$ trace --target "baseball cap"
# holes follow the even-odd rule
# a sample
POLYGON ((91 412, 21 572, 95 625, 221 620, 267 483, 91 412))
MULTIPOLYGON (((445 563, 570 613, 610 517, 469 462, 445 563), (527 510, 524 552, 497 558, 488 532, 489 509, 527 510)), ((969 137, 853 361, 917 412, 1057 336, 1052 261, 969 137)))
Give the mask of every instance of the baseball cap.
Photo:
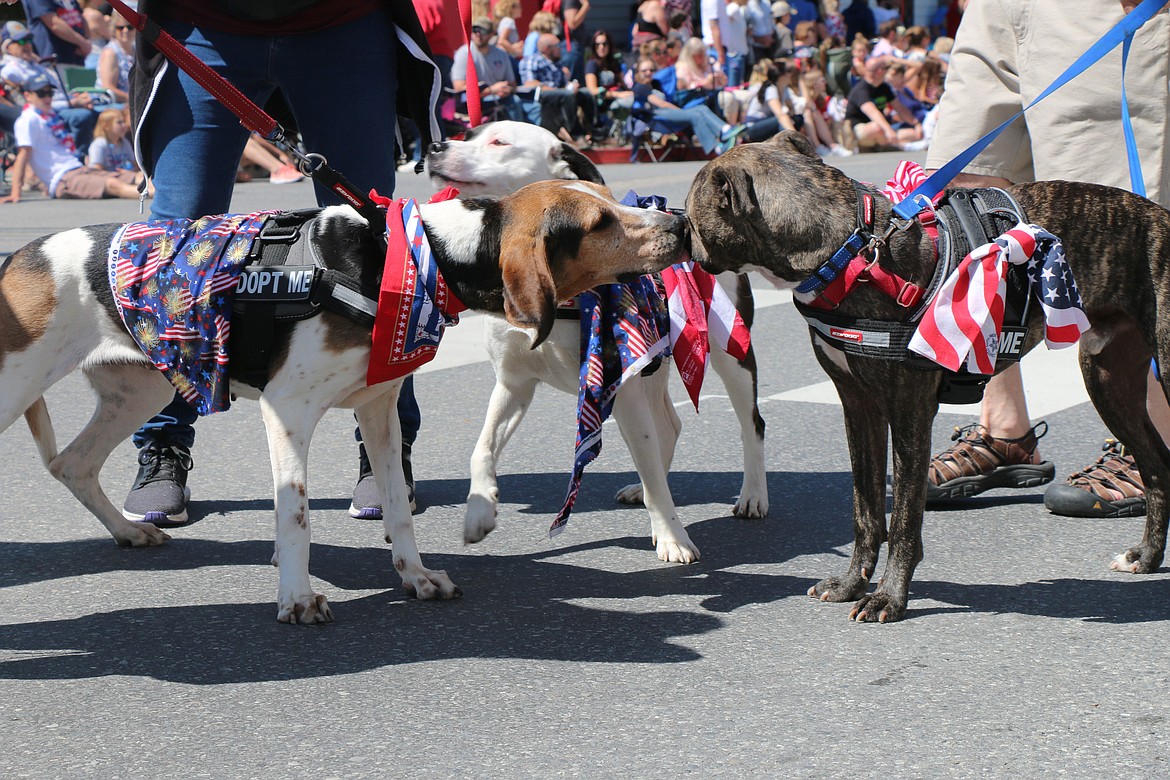
POLYGON ((23 24, 17 21, 9 21, 4 24, 0 31, 0 48, 4 48, 13 41, 31 37, 28 28, 23 24))
POLYGON ((794 13, 792 8, 788 3, 783 0, 778 0, 771 5, 773 18, 778 18, 786 15, 790 15, 794 13))
POLYGON ((22 91, 31 92, 37 92, 46 88, 53 88, 53 85, 47 77, 43 74, 37 73, 25 81, 22 85, 22 91))
POLYGON ((486 17, 479 17, 472 21, 472 30, 478 30, 489 33, 493 31, 493 26, 491 20, 486 17))

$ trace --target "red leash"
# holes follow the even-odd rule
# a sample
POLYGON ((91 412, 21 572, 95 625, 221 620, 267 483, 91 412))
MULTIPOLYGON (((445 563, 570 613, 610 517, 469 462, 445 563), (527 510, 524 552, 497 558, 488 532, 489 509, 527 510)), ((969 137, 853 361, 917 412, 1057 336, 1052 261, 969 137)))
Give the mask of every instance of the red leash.
POLYGON ((284 128, 228 81, 196 57, 171 35, 160 28, 153 20, 129 7, 121 0, 110 0, 111 5, 152 45, 233 113, 247 130, 256 132, 285 149, 297 159, 300 171, 331 191, 358 211, 369 224, 375 235, 383 235, 385 228, 385 215, 373 201, 338 172, 328 166, 326 159, 318 154, 303 155, 287 141, 284 128))
POLYGON ((471 0, 459 0, 459 7, 463 36, 467 46, 466 95, 469 120, 471 127, 478 127, 482 122, 482 106, 479 82, 472 54, 473 48, 470 39, 472 21, 471 16, 471 0))

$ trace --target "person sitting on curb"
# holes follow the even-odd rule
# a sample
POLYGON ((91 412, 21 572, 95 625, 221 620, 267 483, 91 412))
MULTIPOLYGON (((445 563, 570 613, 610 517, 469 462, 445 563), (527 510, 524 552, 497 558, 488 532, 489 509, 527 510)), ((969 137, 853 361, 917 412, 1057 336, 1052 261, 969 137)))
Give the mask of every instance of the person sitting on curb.
POLYGON ((28 166, 47 185, 49 197, 63 199, 139 198, 138 186, 143 180, 143 174, 137 171, 121 170, 110 171, 87 167, 78 159, 76 142, 61 118, 52 108, 53 86, 45 77, 39 75, 23 85, 22 90, 26 105, 15 125, 15 138, 18 150, 12 173, 12 192, 0 201, 19 203, 28 166))

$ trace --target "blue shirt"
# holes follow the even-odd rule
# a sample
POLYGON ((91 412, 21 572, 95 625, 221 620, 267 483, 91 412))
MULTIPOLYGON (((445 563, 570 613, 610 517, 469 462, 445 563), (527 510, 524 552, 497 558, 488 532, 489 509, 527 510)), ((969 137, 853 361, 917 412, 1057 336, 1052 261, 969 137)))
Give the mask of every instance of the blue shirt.
POLYGON ((567 85, 567 80, 563 71, 559 66, 542 54, 538 52, 532 55, 524 57, 520 62, 519 69, 521 85, 533 80, 537 80, 544 86, 562 88, 567 85))

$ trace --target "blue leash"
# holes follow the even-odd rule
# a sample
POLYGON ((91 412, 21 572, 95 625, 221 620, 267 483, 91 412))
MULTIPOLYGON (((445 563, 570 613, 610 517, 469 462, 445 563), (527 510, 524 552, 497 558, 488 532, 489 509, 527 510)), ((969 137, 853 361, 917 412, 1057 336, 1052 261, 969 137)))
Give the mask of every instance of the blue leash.
POLYGON ((1084 53, 1033 101, 938 170, 892 209, 895 214, 906 221, 911 220, 931 203, 933 198, 940 192, 982 151, 1010 124, 1039 102, 1086 70, 1119 44, 1123 44, 1122 61, 1122 117, 1133 192, 1144 197, 1146 193, 1124 87, 1126 64, 1134 33, 1167 4, 1170 0, 1144 0, 1084 53))

